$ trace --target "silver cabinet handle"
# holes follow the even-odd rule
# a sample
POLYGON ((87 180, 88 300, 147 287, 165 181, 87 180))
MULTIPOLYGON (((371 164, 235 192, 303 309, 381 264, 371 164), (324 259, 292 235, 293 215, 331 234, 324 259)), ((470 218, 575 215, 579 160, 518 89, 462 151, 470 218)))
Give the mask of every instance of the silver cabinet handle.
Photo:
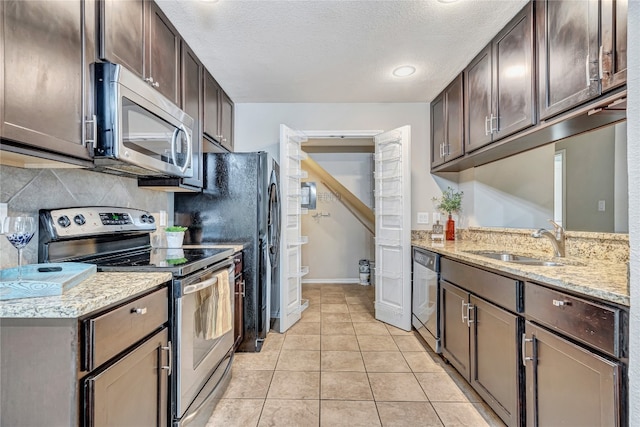
POLYGON ((470 303, 468 304, 467 305, 467 326, 470 327, 471 327, 471 323, 474 323, 474 319, 472 319, 470 315, 472 311, 473 311, 475 307, 470 303))
POLYGON ((464 306, 468 306, 468 303, 467 305, 463 299, 461 302, 461 311, 462 323, 467 323, 468 310, 464 308, 466 307, 464 306))
POLYGON ((141 308, 132 308, 131 311, 132 314, 141 315, 143 315, 147 313, 147 308, 145 307, 141 308))
POLYGON ((587 54, 585 63, 586 77, 586 83, 588 88, 591 84, 590 71, 589 63, 590 64, 589 60, 590 58, 589 54, 587 54))
POLYGON ((171 341, 168 341, 168 345, 166 346, 160 346, 161 350, 169 352, 168 353, 168 365, 166 366, 161 366, 162 371, 163 370, 168 370, 167 375, 170 376, 172 372, 172 356, 171 341))
POLYGON ((529 338, 531 339, 526 338, 526 334, 524 332, 522 335, 521 350, 522 360, 523 366, 526 366, 526 362, 529 360, 534 360, 534 358, 532 357, 527 357, 526 354, 526 343, 529 342, 533 342, 535 338, 529 338))
POLYGON ((571 304, 571 302, 570 301, 566 301, 558 300, 553 299, 552 302, 553 306, 559 307, 566 306, 570 306, 571 304))
POLYGON ((494 117, 493 112, 490 117, 490 133, 492 134, 499 131, 499 119, 497 115, 495 116, 494 117), (493 123, 494 119, 496 121, 496 125, 494 129, 493 123))
POLYGON ((488 128, 489 117, 487 116, 485 116, 485 136, 489 135, 489 126, 488 128))
POLYGON ((598 59, 599 65, 598 64, 599 69, 599 77, 602 81, 604 73, 603 70, 603 45, 600 45, 599 52, 599 61, 598 59))
POLYGON ((93 114, 91 120, 85 120, 85 133, 86 131, 86 126, 87 124, 91 124, 92 128, 92 138, 87 140, 85 136, 85 139, 84 144, 86 145, 91 144, 91 145, 94 149, 97 148, 97 115, 93 114))
POLYGON ((246 286, 246 282, 243 280, 241 283, 241 287, 242 291, 241 293, 242 297, 245 297, 246 286))

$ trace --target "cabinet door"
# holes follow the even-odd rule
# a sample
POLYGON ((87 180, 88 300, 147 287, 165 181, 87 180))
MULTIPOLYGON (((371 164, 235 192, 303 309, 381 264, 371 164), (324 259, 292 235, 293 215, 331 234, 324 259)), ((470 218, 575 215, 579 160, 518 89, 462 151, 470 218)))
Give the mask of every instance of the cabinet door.
POLYGON ((204 124, 203 133, 220 144, 221 140, 219 125, 219 120, 220 87, 213 77, 209 72, 205 71, 204 98, 204 124))
POLYGON ((627 65, 627 14, 628 0, 601 0, 601 31, 602 43, 600 52, 602 88, 603 92, 626 83, 627 65))
POLYGON ((123 65, 143 78, 145 74, 144 64, 145 60, 145 13, 149 3, 145 0, 132 0, 128 1, 114 0, 104 0, 99 2, 99 27, 100 41, 98 50, 100 59, 123 65))
POLYGON ((445 143, 445 98, 444 94, 442 94, 431 103, 431 167, 438 166, 444 162, 443 148, 445 143))
POLYGON ((180 38, 179 34, 159 8, 153 0, 149 4, 150 8, 147 29, 148 27, 148 34, 146 46, 145 76, 155 88, 165 96, 177 105, 180 101, 179 97, 180 81, 179 69, 180 59, 180 38))
POLYGON ((2 120, 2 137, 29 145, 79 158, 90 159, 89 152, 83 144, 82 132, 85 82, 83 76, 85 65, 83 46, 84 18, 82 14, 82 2, 78 0, 58 2, 8 0, 3 2, 3 21, 4 31, 2 39, 4 54, 3 68, 4 74, 2 82, 4 95, 0 116, 2 120))
POLYGON ((182 87, 182 100, 181 105, 183 110, 194 119, 194 125, 192 137, 193 149, 192 157, 193 173, 192 177, 183 179, 183 183, 199 187, 203 187, 202 146, 202 113, 203 91, 203 67, 197 57, 184 41, 182 42, 181 57, 182 77, 181 81, 182 87))
POLYGON ((493 141, 498 140, 535 124, 534 56, 533 13, 533 4, 529 3, 493 41, 494 103, 493 141))
POLYGON ((168 396, 167 367, 170 362, 168 356, 168 329, 164 328, 113 364, 100 372, 84 379, 84 414, 86 426, 167 426, 168 396))
POLYGON ((539 58, 539 102, 540 118, 545 119, 571 108, 599 95, 600 91, 598 73, 598 46, 599 4, 597 0, 571 1, 541 0, 536 3, 537 38, 538 37, 537 47, 539 58))
POLYGON ((450 85, 446 91, 446 148, 445 153, 447 161, 454 159, 463 155, 464 151, 464 126, 463 105, 464 101, 463 96, 463 74, 461 73, 450 85))
POLYGON ((548 426, 552 425, 575 426, 620 426, 620 366, 562 338, 527 320, 525 328, 526 340, 523 347, 526 369, 526 409, 528 426, 548 426))
POLYGON ((237 348, 243 339, 244 333, 244 300, 245 296, 244 287, 245 286, 243 276, 242 274, 235 277, 235 289, 234 294, 235 298, 234 319, 234 348, 237 348))
POLYGON ((220 142, 223 147, 232 152, 234 148, 233 143, 233 115, 234 107, 233 103, 226 93, 221 91, 220 106, 220 133, 222 137, 220 142))
POLYGON ((518 330, 518 317, 475 296, 471 296, 470 301, 473 308, 472 312, 471 355, 471 385, 502 419, 509 426, 520 426, 519 405, 519 399, 518 330))
POLYGON ((491 127, 495 124, 492 91, 493 74, 492 65, 492 46, 490 44, 474 59, 464 71, 465 89, 464 97, 465 101, 466 150, 468 152, 484 146, 492 141, 491 127))
POLYGON ((470 378, 470 357, 469 353, 470 347, 470 329, 467 321, 468 311, 468 302, 469 294, 461 289, 445 281, 441 281, 441 308, 442 346, 443 354, 449 361, 468 382, 470 378))

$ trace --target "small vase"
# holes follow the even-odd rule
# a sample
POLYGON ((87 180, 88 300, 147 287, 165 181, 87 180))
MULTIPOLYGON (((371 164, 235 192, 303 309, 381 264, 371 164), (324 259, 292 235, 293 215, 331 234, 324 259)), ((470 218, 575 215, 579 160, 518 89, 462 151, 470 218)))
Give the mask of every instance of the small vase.
POLYGON ((451 240, 451 241, 455 240, 455 222, 450 213, 449 215, 446 224, 446 240, 451 240))

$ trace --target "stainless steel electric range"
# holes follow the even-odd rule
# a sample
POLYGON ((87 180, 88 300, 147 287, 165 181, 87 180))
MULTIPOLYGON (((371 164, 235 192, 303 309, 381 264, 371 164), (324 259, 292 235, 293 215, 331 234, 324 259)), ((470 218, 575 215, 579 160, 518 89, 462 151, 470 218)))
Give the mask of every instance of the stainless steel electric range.
MULTIPOLYGON (((84 262, 96 264, 99 271, 138 272, 171 272, 173 276, 170 306, 170 325, 173 357, 171 375, 171 417, 174 426, 204 426, 229 381, 233 356, 233 328, 217 338, 206 332, 198 321, 208 309, 206 294, 216 282, 219 274, 225 270, 233 276, 233 248, 201 249, 183 249, 151 248, 149 235, 156 230, 155 219, 149 212, 125 207, 76 207, 40 211, 38 262, 84 262)), ((229 293, 233 295, 233 280, 229 280, 229 293)), ((231 298, 231 312, 233 313, 233 298, 231 298)))

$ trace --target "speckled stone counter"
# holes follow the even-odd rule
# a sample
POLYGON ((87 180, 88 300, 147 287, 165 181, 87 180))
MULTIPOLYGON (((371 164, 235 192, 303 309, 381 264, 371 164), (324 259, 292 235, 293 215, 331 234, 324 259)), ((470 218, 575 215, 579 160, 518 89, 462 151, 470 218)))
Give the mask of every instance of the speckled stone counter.
POLYGON ((172 279, 171 273, 129 273, 109 272, 111 273, 98 273, 59 296, 20 299, 0 301, 0 318, 77 318, 108 306, 158 286, 172 279))
POLYGON ((465 240, 450 241, 435 243, 427 239, 413 239, 411 244, 440 254, 452 259, 510 274, 528 280, 571 291, 575 293, 626 306, 630 305, 627 270, 626 262, 614 261, 592 260, 570 256, 561 260, 566 265, 558 266, 536 266, 519 264, 496 260, 472 253, 472 251, 505 251, 525 256, 529 256, 545 260, 553 259, 548 252, 534 251, 525 247, 519 248, 505 248, 504 246, 465 240))

